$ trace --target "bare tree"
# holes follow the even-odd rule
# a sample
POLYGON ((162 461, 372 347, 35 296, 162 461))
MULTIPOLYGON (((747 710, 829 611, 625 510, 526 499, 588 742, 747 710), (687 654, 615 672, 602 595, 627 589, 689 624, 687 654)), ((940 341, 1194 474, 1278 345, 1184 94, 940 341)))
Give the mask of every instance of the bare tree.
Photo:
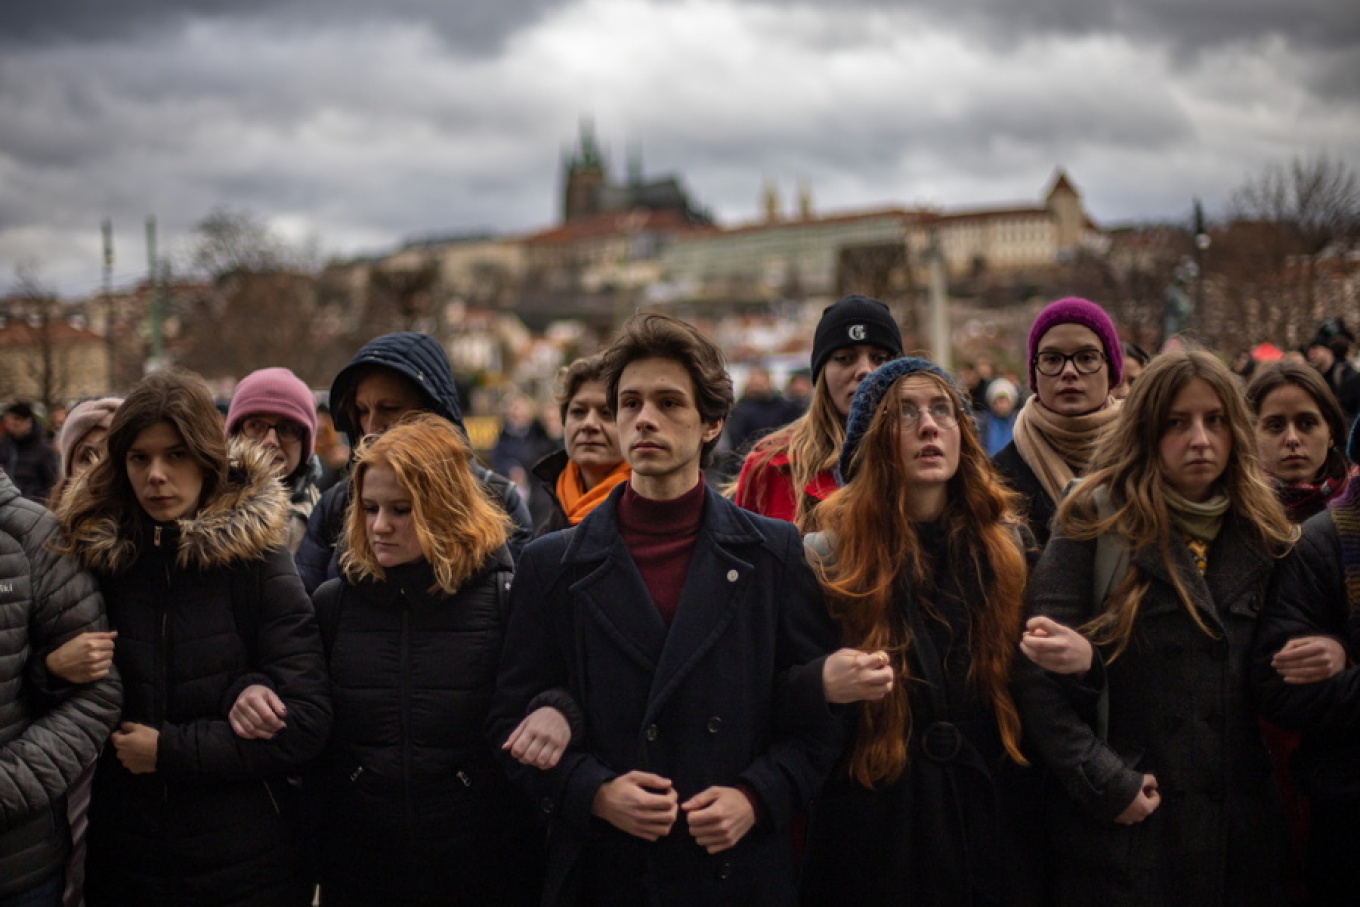
POLYGON ((1339 313, 1323 311, 1327 299, 1319 292, 1321 267, 1330 257, 1342 257, 1360 244, 1360 179, 1348 163, 1320 153, 1310 157, 1296 157, 1287 164, 1272 164, 1245 182, 1233 194, 1223 242, 1215 241, 1215 257, 1225 291, 1240 312, 1256 312, 1264 328, 1290 343, 1326 315, 1339 313))
POLYGON ((13 347, 0 366, 0 377, 5 387, 1 393, 8 397, 32 390, 40 403, 49 409, 66 402, 71 393, 73 354, 70 342, 71 330, 61 303, 56 294, 42 285, 34 262, 26 261, 16 266, 16 287, 4 302, 4 315, 13 338, 13 347))
POLYGON ((192 269, 209 278, 201 291, 180 300, 175 314, 180 330, 173 344, 178 362, 209 377, 240 376, 259 368, 278 365, 290 368, 306 381, 316 383, 327 379, 326 338, 317 336, 317 326, 328 322, 320 317, 314 248, 292 246, 274 234, 259 218, 248 212, 217 209, 198 223, 188 256, 192 269))

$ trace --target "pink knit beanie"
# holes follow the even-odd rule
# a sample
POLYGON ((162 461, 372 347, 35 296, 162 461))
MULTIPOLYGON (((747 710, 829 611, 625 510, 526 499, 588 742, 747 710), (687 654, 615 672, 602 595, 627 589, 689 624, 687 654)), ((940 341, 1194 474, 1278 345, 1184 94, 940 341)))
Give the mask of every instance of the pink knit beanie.
POLYGON ((108 397, 83 401, 72 407, 58 437, 58 447, 60 452, 62 472, 63 477, 71 475, 71 468, 76 448, 89 432, 97 427, 108 431, 114 412, 122 402, 122 398, 108 397))
POLYGON ((227 431, 229 435, 239 434, 240 425, 246 418, 254 415, 269 414, 288 418, 301 424, 306 429, 302 449, 302 464, 306 464, 311 456, 316 432, 316 411, 315 396, 305 383, 287 368, 271 367, 252 372, 239 382, 230 402, 227 417, 227 431))

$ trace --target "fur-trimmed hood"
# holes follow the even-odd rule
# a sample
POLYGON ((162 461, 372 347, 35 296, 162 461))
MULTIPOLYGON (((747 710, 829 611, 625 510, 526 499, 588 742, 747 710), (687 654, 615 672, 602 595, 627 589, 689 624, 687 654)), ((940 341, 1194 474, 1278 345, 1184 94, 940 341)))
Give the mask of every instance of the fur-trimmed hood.
MULTIPOLYGON (((229 451, 230 465, 225 483, 218 489, 218 493, 191 517, 174 521, 177 534, 175 563, 178 568, 211 569, 256 559, 268 549, 286 544, 289 494, 273 472, 272 455, 258 444, 234 440, 229 451)), ((137 561, 139 540, 129 534, 114 515, 100 515, 75 526, 70 539, 83 566, 98 574, 120 574, 137 561)), ((65 511, 87 491, 82 481, 66 497, 60 510, 65 511)))

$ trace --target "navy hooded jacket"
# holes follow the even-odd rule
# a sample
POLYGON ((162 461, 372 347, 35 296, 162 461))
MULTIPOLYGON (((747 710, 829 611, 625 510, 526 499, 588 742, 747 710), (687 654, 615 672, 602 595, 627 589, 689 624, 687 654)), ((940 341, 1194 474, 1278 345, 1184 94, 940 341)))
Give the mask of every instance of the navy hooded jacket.
MULTIPOLYGON (((465 432, 458 392, 449 362, 441 345, 427 334, 399 331, 377 337, 361 347, 349 364, 338 373, 331 386, 330 401, 334 426, 348 436, 353 447, 362 437, 362 428, 353 421, 353 398, 362 376, 373 366, 385 367, 408 378, 426 397, 426 410, 449 420, 465 432)), ((343 521, 350 494, 350 482, 342 481, 328 489, 314 509, 305 535, 294 562, 309 594, 325 581, 338 575, 337 541, 343 530, 343 521)), ((527 506, 511 481, 472 460, 471 469, 495 501, 499 502, 515 523, 515 531, 508 545, 515 559, 533 535, 533 525, 527 506)))

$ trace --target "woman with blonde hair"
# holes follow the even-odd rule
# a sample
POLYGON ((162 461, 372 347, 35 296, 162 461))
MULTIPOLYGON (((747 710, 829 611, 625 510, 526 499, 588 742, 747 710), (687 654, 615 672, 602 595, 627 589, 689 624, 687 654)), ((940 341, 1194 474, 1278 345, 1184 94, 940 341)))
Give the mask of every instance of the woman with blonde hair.
POLYGON ((1289 551, 1295 534, 1258 465, 1249 415, 1234 376, 1218 359, 1202 350, 1164 353, 1152 361, 1131 390, 1121 418, 1096 452, 1088 475, 1061 503, 1055 533, 1034 571, 1028 594, 1031 608, 1017 683, 1028 739, 1068 792, 1053 805, 1051 824, 1058 902, 1214 905, 1282 903, 1283 819, 1268 757, 1250 702, 1247 678, 1249 650, 1276 561, 1289 551))
POLYGON ((511 904, 536 902, 541 877, 542 843, 535 838, 527 802, 505 777, 482 733, 500 655, 512 562, 506 543, 513 526, 470 470, 467 440, 452 422, 431 414, 416 414, 359 447, 353 471, 353 499, 346 517, 342 576, 318 587, 314 600, 327 651, 336 724, 320 767, 320 871, 325 904, 511 904))
POLYGON ((990 904, 1024 900, 1023 834, 1014 784, 1027 761, 1021 751, 1021 723, 1009 689, 1015 641, 1021 630, 1027 566, 1022 522, 1013 514, 1014 497, 994 475, 962 392, 940 368, 923 359, 901 358, 884 365, 859 383, 838 464, 845 485, 819 505, 812 518, 818 531, 808 536, 809 557, 848 647, 828 658, 822 675, 830 702, 858 701, 858 729, 841 765, 814 804, 805 863, 805 904, 879 903, 990 904))
POLYGON ((882 301, 852 294, 826 308, 816 328, 811 358, 813 392, 808 411, 788 425, 762 438, 746 457, 734 487, 734 500, 739 506, 760 514, 802 525, 814 507, 837 488, 833 472, 845 437, 845 423, 858 384, 872 371, 904 351, 900 330, 888 307, 882 301))
POLYGON ((230 448, 207 385, 191 373, 173 370, 150 374, 135 387, 115 412, 106 438, 107 452, 67 494, 59 509, 65 548, 98 578, 116 640, 112 659, 124 682, 123 718, 98 763, 91 796, 84 900, 89 904, 305 906, 312 893, 291 809, 290 777, 319 753, 331 725, 321 646, 313 612, 285 547, 287 499, 267 453, 256 447, 230 448), (239 735, 246 722, 266 729, 248 738, 239 735))

